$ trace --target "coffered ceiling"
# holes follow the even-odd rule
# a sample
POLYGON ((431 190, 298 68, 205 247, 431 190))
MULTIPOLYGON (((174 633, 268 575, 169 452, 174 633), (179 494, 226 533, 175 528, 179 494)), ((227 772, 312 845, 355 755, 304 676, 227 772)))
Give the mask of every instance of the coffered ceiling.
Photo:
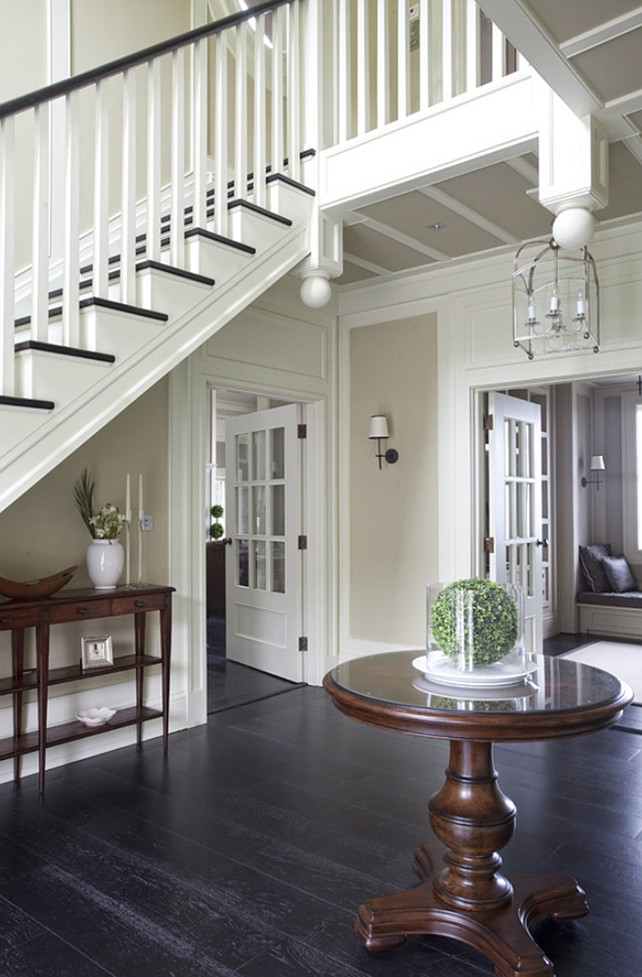
MULTIPOLYGON (((601 223, 642 218, 642 6, 631 0, 482 0, 480 6, 543 78, 579 115, 593 114, 605 128, 610 140, 609 163, 609 205, 594 214, 601 223)), ((521 241, 550 234, 553 215, 537 202, 538 160, 534 152, 453 178, 446 179, 354 211, 346 217, 344 235, 344 274, 332 284, 346 287, 425 267, 432 267, 464 257, 513 246, 521 241)))

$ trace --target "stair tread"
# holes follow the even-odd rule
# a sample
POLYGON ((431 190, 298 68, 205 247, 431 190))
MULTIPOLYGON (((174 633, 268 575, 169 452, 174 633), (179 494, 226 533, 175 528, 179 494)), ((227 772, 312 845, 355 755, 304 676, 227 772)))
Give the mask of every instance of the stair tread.
POLYGON ((199 227, 195 227, 185 232, 186 239, 197 236, 201 236, 205 238, 228 246, 234 249, 239 250, 249 255, 255 255, 257 250, 253 247, 231 239, 212 231, 199 227))
POLYGON ((81 300, 80 309, 90 308, 92 306, 109 309, 143 317, 151 318, 160 321, 166 322, 170 319, 167 314, 116 301, 94 296, 81 300))
POLYGON ((46 400, 41 400, 4 395, 0 395, 0 406, 14 406, 34 409, 53 410, 56 404, 52 401, 46 400))
POLYGON ((116 357, 112 354, 102 353, 95 351, 82 349, 75 347, 30 340, 16 344, 15 349, 18 352, 32 349, 40 351, 86 359, 95 360, 108 363, 115 363, 116 357))

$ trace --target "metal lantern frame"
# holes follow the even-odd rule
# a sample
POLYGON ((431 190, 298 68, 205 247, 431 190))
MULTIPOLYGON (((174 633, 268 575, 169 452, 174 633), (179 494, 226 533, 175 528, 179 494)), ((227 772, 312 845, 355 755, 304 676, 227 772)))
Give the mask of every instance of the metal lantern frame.
POLYGON ((552 237, 549 241, 528 241, 520 247, 515 256, 513 279, 513 308, 514 346, 523 348, 530 360, 536 355, 585 350, 599 351, 599 284, 594 260, 586 246, 576 251, 563 250, 552 237))

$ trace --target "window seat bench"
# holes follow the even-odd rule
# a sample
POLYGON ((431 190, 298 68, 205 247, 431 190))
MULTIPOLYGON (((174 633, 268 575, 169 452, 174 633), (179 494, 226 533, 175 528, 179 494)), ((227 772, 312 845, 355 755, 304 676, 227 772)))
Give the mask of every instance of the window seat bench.
POLYGON ((584 591, 577 594, 576 600, 579 611, 579 631, 583 633, 617 637, 642 638, 642 591, 629 591, 621 593, 612 592, 600 593, 584 591))

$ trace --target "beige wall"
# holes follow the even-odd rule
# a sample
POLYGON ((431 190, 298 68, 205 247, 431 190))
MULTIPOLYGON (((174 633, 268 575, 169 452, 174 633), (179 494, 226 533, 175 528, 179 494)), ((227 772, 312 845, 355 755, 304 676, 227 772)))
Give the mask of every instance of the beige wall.
POLYGON ((167 551, 168 527, 168 465, 167 380, 162 380, 0 515, 0 575, 14 579, 31 579, 47 575, 77 563, 79 568, 70 587, 91 585, 85 568, 85 554, 90 538, 74 505, 72 487, 77 476, 85 465, 96 480, 95 500, 100 506, 109 500, 123 509, 125 500, 125 478, 128 471, 132 474, 134 505, 137 499, 137 476, 142 472, 145 482, 145 510, 154 515, 154 531, 145 535, 146 580, 165 584, 169 578, 167 551))
POLYGON ((437 458, 437 316, 427 315, 353 329, 350 340, 350 634, 355 638, 422 646, 425 639, 425 585, 436 578, 438 567, 437 458), (372 413, 387 413, 391 434, 388 445, 400 451, 398 462, 379 471, 375 457, 376 442, 368 441, 369 419, 372 413))
POLYGON ((109 4, 101 0, 72 0, 71 10, 72 60, 72 73, 77 74, 190 30, 190 0, 110 0, 109 4))

